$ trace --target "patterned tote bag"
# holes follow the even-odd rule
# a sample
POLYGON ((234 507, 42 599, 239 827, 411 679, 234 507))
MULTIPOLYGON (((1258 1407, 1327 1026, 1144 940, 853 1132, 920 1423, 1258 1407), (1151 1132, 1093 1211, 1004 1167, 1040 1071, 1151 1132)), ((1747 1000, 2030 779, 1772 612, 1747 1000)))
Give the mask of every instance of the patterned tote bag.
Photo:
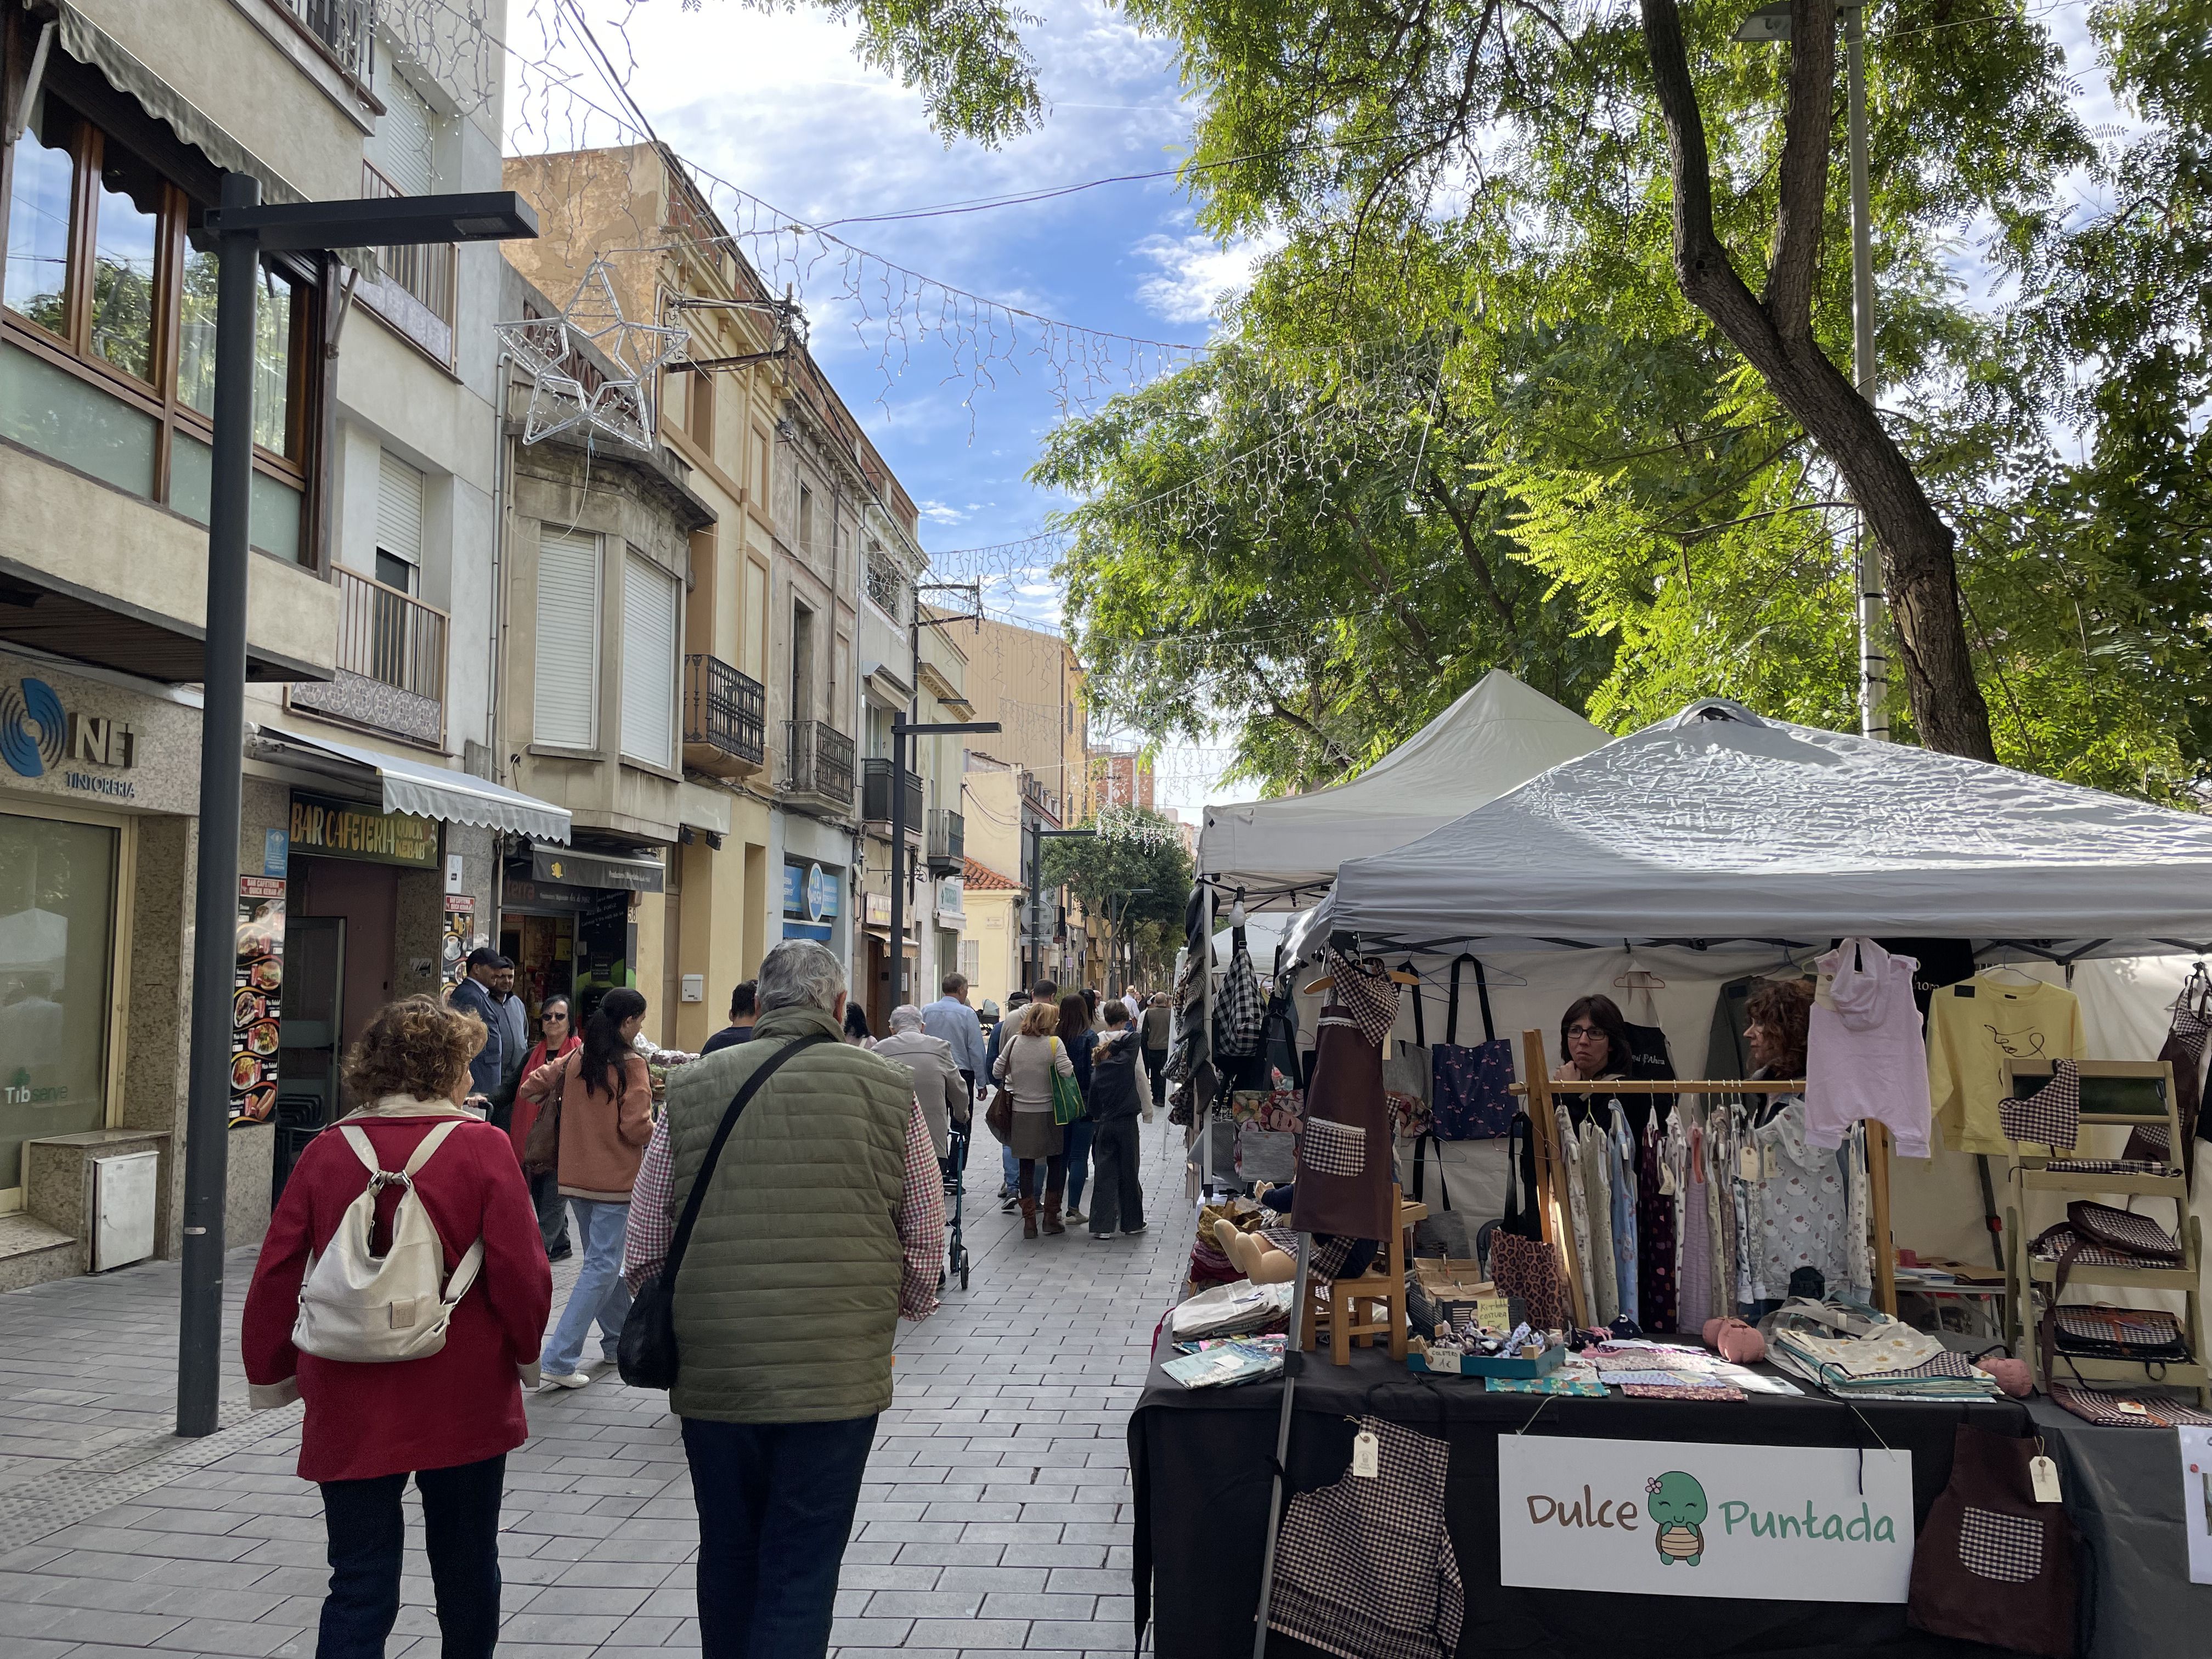
POLYGON ((1510 1090, 1515 1079, 1511 1042, 1496 1036, 1483 964, 1474 956, 1463 954, 1452 963, 1446 1042, 1431 1048, 1432 1073, 1431 1109, 1432 1132, 1440 1139, 1498 1139, 1507 1134, 1518 1106, 1510 1090), (1461 1046, 1456 1039, 1462 963, 1473 962, 1486 1038, 1480 1045, 1461 1046))

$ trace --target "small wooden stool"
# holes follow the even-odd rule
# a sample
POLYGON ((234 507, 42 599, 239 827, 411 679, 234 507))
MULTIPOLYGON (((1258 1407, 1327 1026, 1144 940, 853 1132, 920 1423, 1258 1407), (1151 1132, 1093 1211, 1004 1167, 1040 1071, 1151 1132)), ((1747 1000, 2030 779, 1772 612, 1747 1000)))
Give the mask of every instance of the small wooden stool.
POLYGON ((1388 1336, 1391 1358, 1402 1362, 1407 1352, 1407 1243, 1414 1224, 1428 1215, 1425 1203, 1407 1203, 1395 1184, 1391 1193, 1396 1219, 1384 1243, 1382 1261, 1359 1277, 1326 1281, 1309 1280, 1300 1317, 1299 1346, 1305 1351, 1316 1348, 1320 1326, 1328 1326, 1331 1356, 1334 1364, 1347 1365, 1353 1340, 1374 1346, 1376 1337, 1388 1336))

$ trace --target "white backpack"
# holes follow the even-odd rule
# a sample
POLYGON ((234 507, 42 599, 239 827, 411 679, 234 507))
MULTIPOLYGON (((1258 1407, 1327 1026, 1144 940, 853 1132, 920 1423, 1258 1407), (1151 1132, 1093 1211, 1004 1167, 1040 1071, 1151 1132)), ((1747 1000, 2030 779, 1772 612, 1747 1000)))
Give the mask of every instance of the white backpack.
POLYGON ((292 1340, 298 1350, 323 1358, 355 1363, 387 1363, 425 1358, 442 1350, 453 1310, 475 1280, 485 1253, 481 1237, 463 1255, 448 1282, 443 1282, 444 1244, 411 1179, 459 1125, 447 1121, 422 1138, 402 1172, 380 1170, 373 1144, 359 1127, 340 1125, 342 1135, 372 1174, 367 1188, 349 1206, 322 1255, 310 1257, 292 1340), (394 1183, 405 1188, 392 1218, 389 1252, 380 1258, 371 1249, 376 1205, 381 1189, 394 1183))

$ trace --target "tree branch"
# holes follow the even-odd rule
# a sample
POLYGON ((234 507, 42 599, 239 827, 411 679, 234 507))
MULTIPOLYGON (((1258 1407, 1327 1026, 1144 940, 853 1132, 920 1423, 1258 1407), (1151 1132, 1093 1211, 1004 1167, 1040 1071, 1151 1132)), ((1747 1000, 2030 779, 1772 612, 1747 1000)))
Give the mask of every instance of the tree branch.
POLYGON ((1433 670, 1437 666, 1433 644, 1426 630, 1418 618, 1409 614, 1390 582, 1389 571, 1358 514, 1351 507, 1340 506, 1334 509, 1337 516, 1351 529, 1368 568, 1368 584, 1376 597, 1388 604, 1395 616, 1407 631, 1424 662, 1433 670))
POLYGON ((1455 531, 1466 561, 1490 605, 1498 616, 1514 642, 1516 656, 1520 655, 1522 645, 1516 613, 1497 585, 1493 571, 1480 550, 1471 526, 1446 485, 1431 476, 1424 482, 1428 493, 1443 507, 1455 531))
POLYGON ((1778 176, 1778 204, 1764 307, 1784 347, 1808 346, 1812 339, 1811 299, 1825 224, 1825 203, 1832 134, 1835 0, 1793 0, 1784 141, 1778 176))
POLYGON ((1239 649, 1237 653, 1271 713, 1282 720, 1305 732, 1340 769, 1354 763, 1352 757, 1316 723, 1287 705, 1278 690, 1269 682, 1259 664, 1249 650, 1239 649))

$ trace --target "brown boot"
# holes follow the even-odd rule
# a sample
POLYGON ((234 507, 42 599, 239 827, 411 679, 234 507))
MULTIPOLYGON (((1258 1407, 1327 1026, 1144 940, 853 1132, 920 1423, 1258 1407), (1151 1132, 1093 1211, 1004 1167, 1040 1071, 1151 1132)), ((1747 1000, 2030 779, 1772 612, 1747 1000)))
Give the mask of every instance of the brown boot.
POLYGON ((1024 1196, 1019 1200, 1023 1222, 1023 1236, 1024 1239, 1036 1239, 1039 1234, 1037 1214, 1038 1207, 1037 1201, 1034 1197, 1024 1196))
POLYGON ((1066 1230, 1061 1220, 1060 1212, 1063 1191, 1060 1188, 1048 1188, 1044 1194, 1042 1203, 1042 1231, 1048 1235, 1063 1234, 1066 1230))

